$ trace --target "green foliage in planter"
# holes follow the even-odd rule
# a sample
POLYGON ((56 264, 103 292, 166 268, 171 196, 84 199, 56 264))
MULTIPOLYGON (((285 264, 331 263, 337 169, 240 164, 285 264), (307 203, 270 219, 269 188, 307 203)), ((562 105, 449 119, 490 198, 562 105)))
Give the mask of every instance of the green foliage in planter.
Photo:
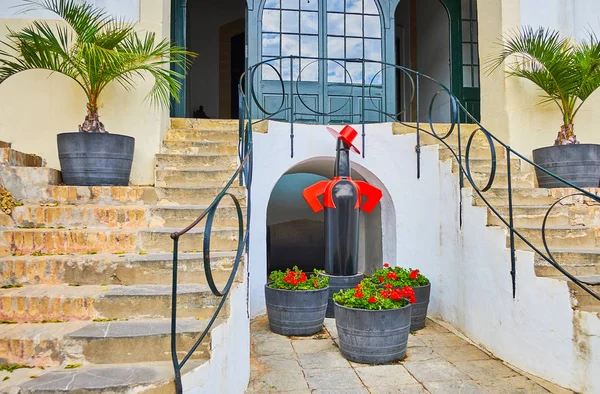
POLYGON ((546 28, 523 27, 519 32, 503 39, 502 51, 499 55, 487 62, 491 72, 501 65, 508 58, 514 55, 514 62, 509 63, 508 76, 514 76, 526 79, 537 85, 543 92, 544 102, 554 102, 560 109, 563 119, 563 123, 554 145, 562 145, 578 143, 573 129, 574 118, 583 104, 600 85, 600 41, 596 35, 590 32, 588 41, 577 43, 570 39, 561 37, 558 31, 546 28))
POLYGON ((377 285, 381 285, 392 284, 393 287, 402 287, 407 286, 414 287, 425 286, 431 282, 417 269, 397 267, 391 267, 386 262, 383 269, 376 270, 371 277, 372 282, 377 285))
POLYGON ((60 17, 66 24, 51 25, 42 20, 36 20, 20 31, 9 30, 6 41, 0 41, 4 48, 0 48, 0 84, 13 75, 29 70, 42 69, 65 75, 81 87, 87 98, 87 115, 79 130, 85 132, 106 132, 98 114, 98 99, 108 84, 115 81, 128 90, 132 89, 139 80, 151 76, 154 80, 154 84, 147 97, 153 105, 168 106, 172 96, 177 102, 185 72, 196 55, 172 44, 166 39, 158 41, 154 33, 148 32, 141 34, 134 31, 135 25, 121 21, 109 15, 103 10, 80 0, 23 0, 22 12, 40 9, 49 11, 60 17), (173 63, 178 71, 169 69, 173 63))
POLYGON ((295 290, 312 290, 326 288, 329 280, 327 276, 319 275, 323 272, 315 269, 313 273, 308 276, 295 265, 292 269, 288 269, 284 272, 280 270, 272 271, 268 278, 274 282, 269 284, 269 287, 276 289, 295 290))
POLYGON ((333 300, 339 304, 346 307, 369 310, 385 310, 401 308, 416 301, 413 289, 408 286, 401 288, 395 288, 390 284, 382 288, 376 286, 369 278, 365 278, 354 289, 341 290, 337 293, 333 295, 333 300))

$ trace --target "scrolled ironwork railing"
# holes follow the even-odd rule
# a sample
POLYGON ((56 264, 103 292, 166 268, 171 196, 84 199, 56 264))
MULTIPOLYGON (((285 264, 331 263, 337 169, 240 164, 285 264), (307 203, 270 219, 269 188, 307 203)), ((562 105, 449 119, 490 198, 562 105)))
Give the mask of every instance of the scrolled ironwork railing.
POLYGON ((174 370, 176 393, 182 394, 183 390, 181 376, 181 370, 209 333, 226 301, 236 277, 243 255, 247 250, 249 235, 248 225, 250 216, 250 189, 252 178, 252 123, 245 122, 245 117, 248 112, 248 107, 244 98, 240 93, 240 115, 238 149, 240 164, 222 189, 201 215, 185 228, 172 234, 173 244, 173 251, 171 323, 171 353, 174 370), (194 344, 180 361, 177 354, 177 308, 179 241, 184 236, 199 225, 205 219, 203 235, 203 247, 202 251, 205 276, 209 287, 213 295, 221 299, 208 323, 194 344), (212 276, 210 247, 212 227, 215 213, 224 197, 231 198, 236 211, 238 224, 238 241, 235 259, 229 276, 222 290, 219 290, 212 276), (246 222, 244 226, 244 217, 241 204, 238 198, 228 190, 239 179, 239 185, 247 187, 247 205, 246 222))
MULTIPOLYGON (((516 297, 516 253, 515 240, 519 239, 549 264, 595 299, 600 300, 600 295, 589 288, 591 284, 576 277, 558 263, 552 253, 546 239, 548 216, 558 204, 569 197, 582 196, 600 204, 600 197, 563 179, 533 162, 500 140, 477 121, 451 91, 440 82, 419 72, 397 65, 375 60, 315 57, 282 56, 269 58, 250 67, 246 72, 246 78, 240 84, 240 94, 252 110, 245 113, 249 117, 253 116, 259 120, 245 119, 251 124, 269 120, 278 120, 290 123, 290 156, 294 155, 294 123, 307 123, 299 120, 311 116, 316 117, 322 123, 330 123, 332 119, 340 114, 342 106, 328 111, 311 108, 303 97, 315 93, 309 90, 312 85, 301 75, 310 63, 317 63, 321 68, 333 63, 342 68, 345 79, 344 85, 353 90, 351 96, 360 98, 362 104, 357 111, 346 112, 343 116, 353 124, 360 124, 362 128, 362 153, 364 158, 366 137, 365 124, 387 121, 398 122, 416 131, 416 141, 417 178, 421 178, 421 134, 430 135, 450 151, 452 157, 457 161, 460 175, 459 182, 461 189, 466 179, 477 195, 491 211, 508 228, 511 262, 510 272, 512 283, 513 297, 516 297), (565 187, 573 189, 571 193, 562 197, 548 208, 541 227, 543 249, 535 246, 515 224, 513 174, 511 163, 512 158, 518 158, 523 162, 561 182, 565 187), (485 185, 479 186, 473 175, 470 160, 474 141, 477 133, 482 133, 490 154, 490 171, 485 185), (506 159, 507 184, 502 186, 507 188, 508 215, 503 215, 484 194, 497 185, 499 149, 506 159), (391 75, 402 81, 404 99, 396 110, 391 112, 385 108, 385 78, 391 75), (269 108, 261 101, 264 69, 270 70, 271 84, 280 88, 278 92, 269 91, 271 97, 279 95, 280 99, 276 108, 269 108), (443 95, 448 97, 441 107, 446 107, 445 117, 450 125, 447 131, 438 134, 434 113, 440 109, 439 99, 443 95), (462 145, 461 128, 465 123, 474 124, 475 130, 471 132, 464 150, 462 145), (377 88, 383 92, 382 105, 378 107, 374 99, 377 88), (456 148, 450 145, 449 138, 455 134, 457 138, 456 148), (286 70, 273 64, 284 64, 283 59, 290 67, 286 70), (346 66, 350 64, 360 64, 351 70, 346 66), (370 100, 371 106, 367 109, 366 100, 370 100), (424 129, 423 124, 429 125, 429 130, 424 129), (431 94, 430 99, 423 94, 431 94), (427 89, 423 89, 424 84, 428 85, 427 89), (362 71, 356 74, 357 69, 362 71)), ((317 79, 317 85, 335 86, 325 72, 320 72, 327 80, 317 79)), ((461 222, 462 226, 462 196, 461 192, 461 222)))

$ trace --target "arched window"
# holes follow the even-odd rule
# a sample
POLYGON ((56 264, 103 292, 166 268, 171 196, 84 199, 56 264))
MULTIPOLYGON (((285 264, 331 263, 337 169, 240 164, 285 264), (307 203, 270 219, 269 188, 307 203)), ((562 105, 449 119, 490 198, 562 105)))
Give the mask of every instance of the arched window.
MULTIPOLYGON (((287 59, 281 61, 275 60, 269 62, 273 67, 263 67, 263 80, 278 80, 276 70, 281 73, 284 80, 289 80, 292 72, 296 80, 299 76, 302 81, 318 81, 320 76, 329 83, 362 83, 362 63, 351 61, 355 59, 382 60, 382 32, 380 12, 374 0, 266 0, 262 12, 262 28, 261 37, 262 59, 267 60, 279 56, 299 56, 305 58, 327 57, 336 59, 325 64, 315 60, 305 59, 292 65, 287 59)), ((367 63, 365 67, 365 83, 381 84, 380 65, 367 63)))

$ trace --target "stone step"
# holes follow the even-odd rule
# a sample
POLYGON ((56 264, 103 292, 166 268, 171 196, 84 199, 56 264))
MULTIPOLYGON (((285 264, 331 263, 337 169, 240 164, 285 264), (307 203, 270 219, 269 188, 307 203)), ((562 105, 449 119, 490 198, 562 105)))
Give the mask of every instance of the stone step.
MULTIPOLYGON (((520 206, 536 206, 551 205, 559 199, 577 192, 575 189, 567 188, 557 188, 553 189, 539 188, 513 188, 512 192, 513 200, 513 205, 520 206)), ((504 206, 508 206, 508 188, 494 187, 484 193, 484 197, 496 208, 504 206)), ((569 197, 562 201, 562 205, 575 204, 584 204, 591 200, 582 196, 569 197)), ((474 204, 484 206, 485 204, 472 188, 465 187, 474 197, 474 204)), ((600 189, 596 188, 584 189, 597 195, 600 189)))
POLYGON ((221 142, 201 141, 191 141, 167 140, 162 143, 162 152, 166 154, 183 154, 206 155, 237 155, 238 151, 237 141, 225 141, 221 142))
MULTIPOLYGON (((535 184, 535 174, 532 172, 517 172, 515 173, 511 173, 511 185, 513 189, 518 188, 533 188, 535 184)), ((486 186, 490 178, 490 173, 486 171, 478 172, 472 170, 471 175, 473 181, 477 187, 482 188, 486 186)), ((508 174, 496 172, 494 178, 492 186, 495 188, 500 188, 498 187, 507 188, 508 186, 508 174)), ((471 185, 465 174, 464 185, 471 185)))
POLYGON ((238 130, 234 130, 199 129, 196 128, 179 128, 175 129, 169 129, 166 134, 165 141, 183 141, 188 142, 188 141, 211 142, 237 142, 239 139, 238 130))
MULTIPOLYGON (((576 205, 557 205, 551 211, 547 220, 547 226, 577 226, 600 227, 600 206, 576 205)), ((520 226, 541 226, 550 206, 513 206, 513 216, 515 225, 520 226)), ((488 210, 488 226, 502 226, 504 225, 498 217, 490 210, 488 210)), ((506 207, 500 207, 496 209, 508 223, 509 220, 509 209, 506 207)))
MULTIPOLYGON (((546 235, 546 240, 549 248, 556 249, 566 248, 581 249, 595 249, 600 248, 600 228, 562 226, 547 226, 545 231, 546 235)), ((543 251, 542 233, 540 227, 518 227, 516 229, 520 234, 537 248, 543 251)), ((527 250, 530 248, 515 234, 515 248, 527 250)), ((509 238, 507 235, 507 246, 509 246, 509 238)))
POLYGON ((39 156, 22 152, 12 149, 9 147, 0 148, 0 163, 4 165, 10 166, 33 167, 42 167, 44 164, 42 158, 39 156))
MULTIPOLYGON (((392 124, 392 130, 394 135, 416 134, 416 123, 412 122, 400 123, 396 122, 392 124)), ((431 126, 428 122, 418 124, 421 130, 423 130, 420 134, 420 138, 423 144, 428 145, 432 143, 438 143, 438 139, 426 133, 428 132, 432 133, 431 126)), ((465 146, 472 132, 478 128, 478 126, 474 124, 461 124, 460 129, 461 141, 465 146)), ((435 134, 442 137, 450 131, 452 125, 447 123, 433 123, 435 134)), ((451 141, 453 142, 458 141, 458 126, 455 124, 452 134, 443 140, 447 142, 451 141)), ((482 131, 475 134, 474 141, 487 141, 482 131)))
MULTIPOLYGON (((47 284, 107 285, 130 285, 147 284, 170 285, 172 278, 172 263, 173 257, 171 253, 137 254, 116 254, 102 253, 93 255, 41 256, 29 256, 7 257, 0 261, 2 266, 0 286, 6 286, 18 284, 28 285, 47 284)), ((206 279, 202 253, 180 253, 178 257, 178 277, 179 283, 187 283, 206 284, 206 279)), ((216 282, 224 282, 229 278, 235 258, 235 253, 229 252, 211 252, 211 268, 213 277, 216 282)))
POLYGON ((12 144, 12 143, 7 142, 3 141, 0 141, 0 148, 11 148, 12 144))
POLYGON ((0 177, 4 186, 13 196, 16 200, 26 200, 30 199, 39 200, 43 197, 44 191, 51 185, 57 185, 61 183, 62 179, 60 171, 49 167, 27 167, 5 166, 0 168, 0 177))
POLYGON ((232 170, 156 170, 156 186, 161 187, 179 187, 224 186, 230 179, 235 172, 232 170))
POLYGON ((18 229, 1 232, 12 256, 37 254, 44 255, 80 253, 98 253, 102 252, 123 253, 136 251, 137 239, 137 231, 132 230, 83 228, 69 229, 34 229, 18 229))
MULTIPOLYGON (((156 190, 160 199, 168 202, 181 204, 184 205, 203 205, 207 206, 212 203, 216 196, 222 191, 222 187, 214 186, 207 186, 203 187, 157 187, 156 190)), ((239 182, 236 180, 228 190, 228 191, 239 199, 241 203, 245 205, 246 199, 246 188, 238 186, 239 182)), ((223 205, 232 204, 231 197, 225 196, 222 201, 223 205)))
POLYGON ((210 155, 176 154, 156 154, 156 165, 157 169, 166 170, 212 170, 229 171, 233 173, 238 168, 238 159, 236 154, 226 155, 210 155))
POLYGON ((206 129, 220 131, 233 131, 238 132, 239 124, 239 120, 233 119, 210 119, 188 118, 170 118, 170 129, 191 129, 204 130, 206 129))
MULTIPOLYGON (((579 276, 600 275, 600 253, 596 250, 586 250, 550 249, 552 256, 561 267, 574 276, 579 276)), ((539 255, 536 252, 534 266, 536 275, 542 277, 549 277, 562 276, 563 274, 539 255)), ((544 249, 544 255, 546 253, 544 249)))
MULTIPOLYGON (((469 154, 470 159, 484 160, 490 162, 491 160, 491 154, 489 146, 485 143, 473 143, 470 149, 469 154)), ((455 156, 449 148, 444 145, 440 144, 438 149, 440 162, 450 159, 456 160, 455 156)), ((497 164, 504 163, 506 162, 506 151, 502 148, 496 148, 496 156, 497 164)), ((457 144, 449 144, 453 149, 454 154, 458 154, 458 149, 457 144)), ((466 150, 466 145, 461 146, 462 157, 464 161, 466 150)))
POLYGON ((36 205, 41 202, 43 204, 96 205, 134 205, 155 204, 158 200, 154 187, 130 186, 50 186, 43 190, 42 196, 38 199, 29 200, 29 202, 36 205))
MULTIPOLYGON (((574 294, 577 301, 576 309, 584 307, 600 307, 600 301, 584 290, 573 282, 569 280, 568 283, 570 289, 574 294)), ((591 276, 585 276, 577 277, 577 279, 583 282, 586 282, 585 286, 597 295, 600 295, 600 275, 595 275, 591 276)))
MULTIPOLYGON (((487 159, 482 159, 469 157, 469 167, 472 173, 482 173, 489 174, 491 170, 492 166, 491 160, 487 159)), ((512 176, 517 175, 521 169, 521 159, 511 159, 511 166, 512 176)), ((496 165, 495 169, 496 173, 507 173, 507 165, 506 160, 496 160, 496 165)), ((454 172, 458 172, 459 166, 457 161, 453 158, 452 163, 453 163, 452 170, 454 172)), ((465 158, 463 157, 462 165, 465 171, 467 170, 465 158)))
MULTIPOLYGON (((171 317, 171 285, 96 286, 89 285, 81 286, 57 285, 36 285, 0 290, 0 320, 22 322, 37 322, 55 320, 90 320, 95 318, 120 319, 131 319, 166 318, 171 317)), ((211 317, 220 299, 212 294, 207 285, 183 284, 179 286, 177 301, 179 317, 202 318, 211 317)))
MULTIPOLYGON (((172 251, 174 244, 170 234, 181 229, 173 229, 166 228, 162 229, 144 230, 139 232, 140 240, 140 246, 145 251, 151 252, 172 251)), ((222 251, 227 252, 236 251, 238 247, 238 228, 229 228, 213 228, 211 234, 211 251, 222 251)), ((191 230, 186 234, 182 235, 179 240, 179 252, 195 252, 202 250, 204 235, 204 226, 200 226, 191 230)))
MULTIPOLYGON (((157 206, 149 209, 149 214, 152 218, 152 222, 156 225, 173 228, 184 228, 198 218, 205 210, 208 206, 157 206)), ((213 219, 213 228, 224 227, 234 227, 238 226, 238 218, 237 211, 230 197, 225 197, 219 205, 213 219)), ((242 207, 242 217, 245 222, 246 216, 246 208, 242 207)), ((200 222, 200 226, 204 226, 205 221, 200 222)))

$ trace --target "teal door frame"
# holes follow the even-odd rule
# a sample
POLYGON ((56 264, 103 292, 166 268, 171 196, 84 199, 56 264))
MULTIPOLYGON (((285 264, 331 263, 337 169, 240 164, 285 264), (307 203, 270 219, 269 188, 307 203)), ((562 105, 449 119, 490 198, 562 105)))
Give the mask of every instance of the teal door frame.
MULTIPOLYGON (((187 48, 187 0, 171 0, 171 41, 176 45, 182 47, 187 48)), ((171 101, 170 116, 176 118, 182 118, 186 117, 187 109, 187 78, 183 77, 178 103, 172 96, 171 101)), ((179 66, 171 65, 171 69, 179 72, 185 75, 185 71, 179 66)))

